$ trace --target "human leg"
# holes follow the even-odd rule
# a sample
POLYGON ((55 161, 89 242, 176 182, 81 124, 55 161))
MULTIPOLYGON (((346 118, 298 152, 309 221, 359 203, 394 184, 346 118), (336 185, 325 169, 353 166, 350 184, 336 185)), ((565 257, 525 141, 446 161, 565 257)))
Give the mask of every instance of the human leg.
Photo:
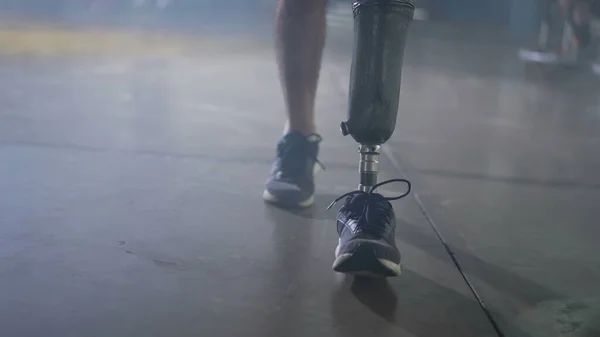
POLYGON ((279 0, 276 24, 276 46, 281 85, 283 90, 288 120, 286 132, 297 132, 308 134, 315 132, 314 111, 315 98, 320 69, 326 30, 326 20, 327 0, 279 0))
MULTIPOLYGON (((343 132, 352 136, 360 145, 360 184, 358 190, 344 195, 334 202, 346 199, 337 216, 338 233, 340 237, 333 268, 338 272, 382 276, 396 276, 400 274, 400 254, 395 242, 395 215, 390 200, 375 192, 376 188, 390 181, 377 184, 379 147, 390 138, 395 128, 401 79, 401 74, 407 30, 414 13, 414 4, 412 0, 357 0, 353 5, 355 28, 354 52, 351 75, 350 106, 347 121, 341 124, 343 132)), ((286 7, 280 2, 278 33, 278 57, 289 121, 286 135, 278 147, 278 156, 264 194, 266 200, 289 206, 306 206, 312 203, 313 184, 312 169, 316 164, 317 145, 320 138, 314 132, 314 125, 306 122, 312 120, 318 70, 319 62, 313 63, 299 56, 307 57, 312 61, 320 60, 322 48, 310 49, 318 46, 318 36, 324 36, 324 30, 308 29, 309 13, 325 21, 325 10, 319 15, 293 7, 286 7), (300 15, 292 21, 293 8, 307 16, 300 15), (300 51, 302 43, 307 43, 307 49, 300 51), (298 123, 294 116, 303 116, 298 123)), ((394 199, 405 197, 410 191, 410 184, 407 180, 396 179, 408 184, 408 192, 394 199)), ((295 0, 286 0, 290 2, 299 5, 295 0)), ((317 0, 307 0, 312 4, 317 0)))
POLYGON ((318 144, 321 139, 316 133, 314 107, 325 37, 327 0, 279 0, 276 22, 276 41, 277 59, 287 115, 287 121, 283 138, 278 145, 277 156, 263 196, 266 201, 289 207, 307 207, 313 204, 314 183, 313 176, 314 168, 319 165, 317 160, 318 144))

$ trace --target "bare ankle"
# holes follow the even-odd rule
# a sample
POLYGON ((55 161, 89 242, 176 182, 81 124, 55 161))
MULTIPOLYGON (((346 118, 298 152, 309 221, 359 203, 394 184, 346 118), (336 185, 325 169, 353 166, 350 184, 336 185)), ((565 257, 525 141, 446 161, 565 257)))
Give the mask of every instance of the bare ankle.
POLYGON ((315 133, 316 133, 316 126, 314 125, 302 124, 295 124, 287 123, 284 129, 284 134, 287 134, 292 132, 296 132, 301 133, 305 135, 309 135, 315 133))

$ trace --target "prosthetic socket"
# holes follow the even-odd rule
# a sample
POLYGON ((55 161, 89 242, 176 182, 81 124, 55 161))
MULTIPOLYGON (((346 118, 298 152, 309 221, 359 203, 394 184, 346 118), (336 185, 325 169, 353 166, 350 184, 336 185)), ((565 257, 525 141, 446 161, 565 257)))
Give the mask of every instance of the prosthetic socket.
POLYGON ((348 120, 341 124, 342 134, 351 136, 360 144, 359 151, 361 155, 360 168, 360 189, 366 191, 377 183, 379 147, 389 139, 394 131, 397 117, 402 68, 407 31, 414 14, 414 0, 357 0, 353 2, 354 22, 354 50, 350 83, 348 120))

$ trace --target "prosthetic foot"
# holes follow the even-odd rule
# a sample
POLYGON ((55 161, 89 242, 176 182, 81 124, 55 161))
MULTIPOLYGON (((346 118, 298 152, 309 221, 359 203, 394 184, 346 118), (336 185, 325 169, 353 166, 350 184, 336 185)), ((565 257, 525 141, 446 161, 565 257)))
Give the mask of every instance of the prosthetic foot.
POLYGON ((357 190, 346 194, 335 200, 330 206, 345 198, 345 202, 338 212, 337 221, 339 240, 333 269, 339 272, 365 276, 378 276, 383 277, 398 276, 400 272, 400 254, 395 242, 395 214, 390 201, 406 197, 410 192, 411 185, 407 180, 398 179, 377 183, 380 145, 385 143, 394 132, 397 114, 402 68, 407 31, 415 10, 413 0, 363 0, 354 2, 353 7, 355 27, 354 50, 350 86, 348 119, 341 124, 342 134, 352 136, 359 145, 360 161, 359 165, 360 183, 357 190), (378 187, 393 182, 403 182, 409 187, 403 195, 391 199, 374 192, 378 187))

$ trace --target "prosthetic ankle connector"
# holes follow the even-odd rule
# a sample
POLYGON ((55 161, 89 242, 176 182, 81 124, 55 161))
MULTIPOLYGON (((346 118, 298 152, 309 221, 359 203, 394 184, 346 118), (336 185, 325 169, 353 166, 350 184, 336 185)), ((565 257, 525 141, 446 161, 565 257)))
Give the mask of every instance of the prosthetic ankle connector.
POLYGON ((370 188, 376 184, 377 184, 379 168, 379 155, 381 151, 381 147, 378 145, 360 145, 358 149, 360 156, 359 168, 360 178, 360 183, 358 189, 364 192, 369 192, 370 188))

